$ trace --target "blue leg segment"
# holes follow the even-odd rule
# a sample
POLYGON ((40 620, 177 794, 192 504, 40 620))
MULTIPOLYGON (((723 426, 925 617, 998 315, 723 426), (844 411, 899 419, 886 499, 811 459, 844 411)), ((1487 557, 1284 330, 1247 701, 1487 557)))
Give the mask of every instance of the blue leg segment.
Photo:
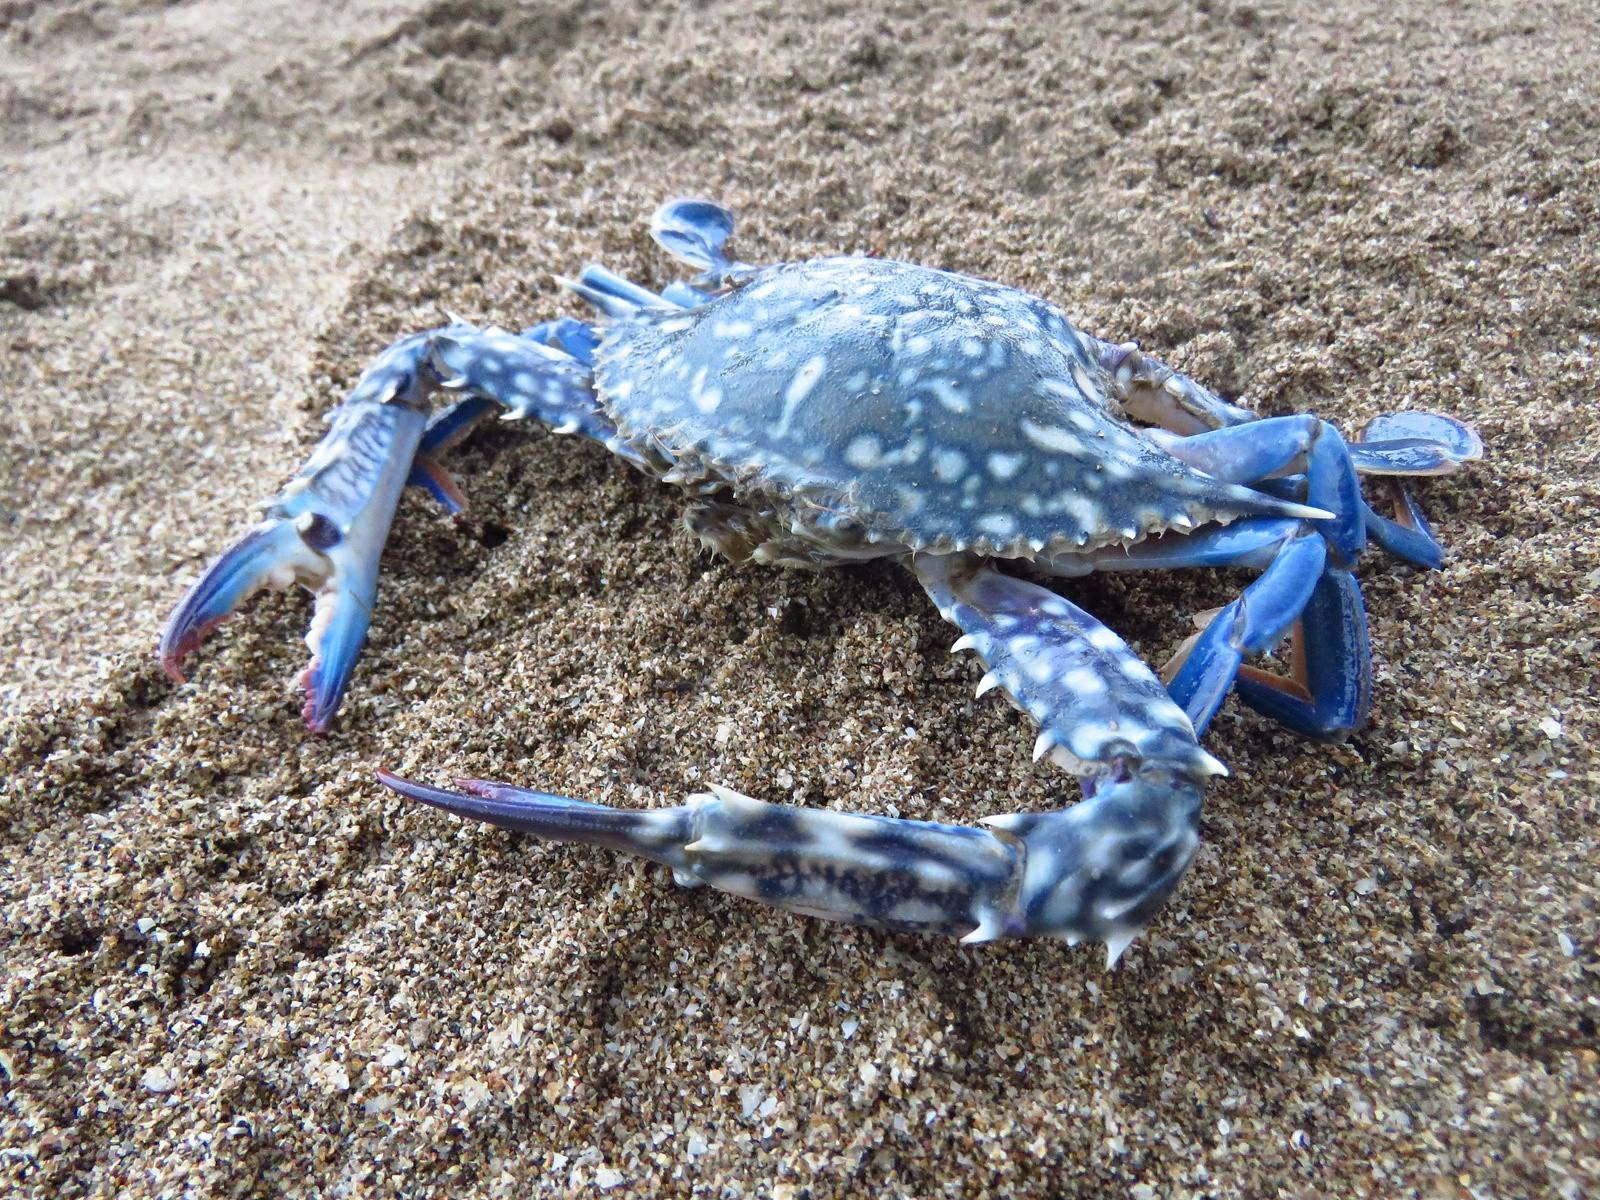
POLYGON ((1245 656, 1269 651, 1298 618, 1316 588, 1327 561, 1326 541, 1315 532, 1307 531, 1294 538, 1240 597, 1222 609, 1174 661, 1177 670, 1166 685, 1175 702, 1185 709, 1198 734, 1204 730, 1231 689, 1245 656))
POLYGON ((681 308, 695 308, 705 303, 711 298, 711 294, 682 281, 674 281, 663 288, 661 294, 664 299, 681 308))
POLYGON ((1343 438, 1331 424, 1321 422, 1307 465, 1307 504, 1335 513, 1334 519, 1319 526, 1342 566, 1352 566, 1366 547, 1366 525, 1363 517, 1364 505, 1358 477, 1343 438))
POLYGON ((1405 562, 1427 568, 1439 568, 1444 555, 1418 505, 1397 481, 1390 482, 1396 515, 1382 516, 1363 497, 1360 477, 1446 474, 1483 454, 1482 440, 1470 426, 1439 413, 1405 412, 1376 417, 1351 444, 1332 425, 1307 415, 1263 419, 1234 406, 1129 344, 1099 343, 1099 357, 1127 414, 1152 426, 1146 436, 1173 456, 1226 482, 1246 484, 1266 494, 1323 510, 1331 516, 1314 522, 1254 518, 1190 535, 1162 535, 1128 547, 1060 557, 1040 565, 1054 574, 1070 576, 1105 570, 1226 566, 1264 569, 1260 578, 1182 647, 1166 670, 1169 691, 1201 732, 1234 685, 1248 704, 1290 727, 1320 739, 1340 737, 1364 722, 1370 701, 1370 648, 1360 588, 1350 572, 1370 540, 1405 562), (1245 656, 1265 652, 1293 629, 1293 677, 1281 678, 1243 664, 1245 656))
POLYGON ((539 323, 522 331, 521 336, 536 342, 561 349, 584 366, 592 369, 594 352, 599 342, 599 333, 590 325, 569 316, 539 323))
POLYGON ((1189 436, 1166 435, 1156 439, 1168 453, 1217 478, 1234 483, 1254 483, 1289 470, 1304 470, 1306 458, 1318 436, 1321 423, 1314 416, 1299 415, 1270 418, 1189 436))
POLYGON ((1443 566, 1444 554, 1420 508, 1404 487, 1395 482, 1393 486, 1398 519, 1393 520, 1379 514, 1368 505, 1364 505, 1364 517, 1369 537, 1388 553, 1413 565, 1429 569, 1438 569, 1443 566))
POLYGON ((1304 633, 1295 640, 1293 677, 1285 679, 1249 666, 1241 667, 1236 685, 1242 700, 1261 713, 1302 734, 1324 740, 1337 740, 1364 724, 1369 710, 1372 686, 1368 626, 1359 586, 1351 572, 1331 568, 1319 579, 1301 618, 1304 633))
POLYGON ((508 410, 503 420, 536 419, 560 432, 582 432, 603 441, 612 428, 600 413, 591 389, 588 368, 563 350, 497 328, 454 325, 435 332, 430 341, 429 361, 441 388, 496 402, 508 410))
POLYGON ((625 317, 641 309, 673 308, 663 297, 636 284, 600 265, 591 264, 584 268, 576 281, 564 280, 564 284, 610 317, 625 317))
POLYGON ((453 447, 465 438, 478 423, 499 408, 498 402, 485 397, 472 396, 453 403, 435 413, 428 421, 419 449, 422 453, 437 454, 453 447))
POLYGON ((466 500, 450 474, 438 460, 438 455, 463 440, 478 423, 500 407, 495 401, 481 397, 467 397, 437 412, 429 419, 406 483, 423 489, 452 516, 466 510, 466 500))
POLYGON ((1452 417, 1423 410, 1380 415, 1368 423, 1351 449, 1358 470, 1366 474, 1393 475, 1431 475, 1451 473, 1463 463, 1481 458, 1483 453, 1482 440, 1472 427, 1452 417))
POLYGON ((1246 483, 1254 472, 1280 476, 1274 483, 1285 495, 1334 514, 1330 519, 1308 522, 1251 521, 1163 547, 1156 538, 1143 565, 1182 566, 1217 565, 1254 566, 1273 554, 1262 575, 1182 648, 1169 667, 1169 690, 1199 731, 1209 723, 1230 689, 1236 686, 1245 702, 1296 730, 1321 738, 1340 737, 1364 721, 1370 698, 1370 651, 1360 590, 1349 570, 1366 546, 1369 533, 1383 546, 1413 562, 1436 562, 1437 546, 1413 505, 1399 522, 1378 516, 1362 497, 1355 459, 1336 428, 1314 419, 1285 417, 1185 438, 1182 447, 1195 446, 1190 462, 1246 483), (1246 657, 1267 652, 1292 629, 1293 675, 1282 679, 1244 664, 1246 657))
POLYGON ((1069 577, 1104 571, 1222 567, 1260 569, 1268 567, 1286 544, 1300 533, 1305 523, 1297 518, 1244 518, 1225 526, 1212 526, 1192 534, 1171 534, 1147 538, 1129 547, 1109 547, 1084 555, 1067 555, 1038 565, 1051 573, 1069 577))
POLYGON ((440 386, 463 389, 469 394, 430 417, 406 483, 424 489, 452 516, 464 510, 467 502, 438 456, 464 439, 477 424, 504 407, 512 420, 531 415, 551 425, 558 432, 584 432, 603 441, 610 424, 589 418, 597 407, 587 386, 587 374, 597 337, 592 327, 569 317, 538 324, 515 336, 499 331, 458 324, 436 332, 430 345, 434 368, 445 366, 450 373, 440 386), (544 392, 540 399, 530 399, 527 394, 535 388, 544 392), (447 365, 450 357, 468 364, 465 368, 447 365))
POLYGON ((1446 448, 1434 443, 1418 439, 1398 439, 1390 441, 1351 444, 1350 451, 1354 467, 1363 474, 1409 476, 1426 476, 1453 473, 1460 463, 1451 456, 1446 448))
MULTIPOLYGON (((1152 438, 1177 458, 1228 482, 1247 483, 1268 494, 1325 509, 1338 515, 1322 528, 1344 563, 1354 563, 1370 537, 1390 553, 1414 565, 1437 569, 1444 556, 1415 500, 1395 485, 1396 520, 1379 515, 1361 496, 1359 474, 1435 474, 1452 469, 1482 447, 1468 427, 1431 414, 1398 414, 1368 427, 1410 429, 1407 420, 1430 419, 1423 427, 1452 442, 1424 442, 1417 438, 1348 444, 1331 425, 1308 416, 1273 418, 1184 437, 1157 432, 1152 438)), ((1192 551, 1179 545, 1194 538, 1157 538, 1123 551, 1103 552, 1092 560, 1092 570, 1168 566, 1263 565, 1260 552, 1231 559, 1228 552, 1238 538, 1257 538, 1257 529, 1235 531, 1231 526, 1192 551)))
MULTIPOLYGON (((1483 457, 1483 441, 1472 427, 1452 417, 1428 412, 1412 411, 1379 416, 1365 426, 1359 439, 1348 446, 1353 465, 1362 475, 1398 477, 1451 474, 1464 463, 1483 457)), ((1396 516, 1391 520, 1366 507, 1363 514, 1368 534, 1386 551, 1416 566, 1435 569, 1443 564, 1443 551, 1418 505, 1396 478, 1388 479, 1396 516)))

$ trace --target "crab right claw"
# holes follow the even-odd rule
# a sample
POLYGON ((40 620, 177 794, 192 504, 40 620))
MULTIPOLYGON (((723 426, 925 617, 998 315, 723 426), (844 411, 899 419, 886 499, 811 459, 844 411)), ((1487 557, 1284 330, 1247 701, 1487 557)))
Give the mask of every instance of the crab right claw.
POLYGON ((375 600, 379 560, 401 491, 411 473, 426 421, 428 399, 438 380, 426 362, 432 335, 418 335, 395 344, 374 362, 332 418, 330 429, 306 463, 266 509, 264 519, 210 565, 175 608, 164 631, 158 653, 165 673, 181 683, 183 661, 215 627, 257 590, 300 583, 316 595, 315 610, 307 638, 313 657, 302 678, 307 693, 303 716, 312 732, 324 732, 332 721, 364 641, 375 600))

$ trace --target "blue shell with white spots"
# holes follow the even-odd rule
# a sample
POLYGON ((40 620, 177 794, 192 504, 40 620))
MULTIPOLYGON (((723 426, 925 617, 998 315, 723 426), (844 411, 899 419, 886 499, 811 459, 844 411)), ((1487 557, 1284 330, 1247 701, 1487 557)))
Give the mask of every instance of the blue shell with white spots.
POLYGON ((865 541, 915 550, 964 550, 1015 558, 1137 540, 1153 532, 1281 511, 1280 502, 1250 489, 1219 482, 1168 455, 1124 421, 1107 395, 1096 342, 1077 331, 1058 308, 1010 287, 921 266, 869 258, 841 257, 760 269, 697 308, 644 308, 607 326, 596 355, 595 391, 624 438, 641 439, 755 494, 782 497, 856 524, 865 541))

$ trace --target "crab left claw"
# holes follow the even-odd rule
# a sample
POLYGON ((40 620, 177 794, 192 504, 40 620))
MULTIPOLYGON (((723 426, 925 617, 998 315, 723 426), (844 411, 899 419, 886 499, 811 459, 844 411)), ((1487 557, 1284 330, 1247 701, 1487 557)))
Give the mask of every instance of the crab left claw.
POLYGON ((427 360, 431 335, 419 335, 394 344, 368 369, 330 421, 330 429, 306 463, 265 510, 264 519, 215 561, 177 604, 163 633, 158 652, 164 671, 176 681, 183 681, 182 663, 210 631, 260 588, 302 584, 317 597, 307 640, 313 656, 302 678, 306 693, 304 717, 312 732, 325 732, 334 717, 365 638, 375 601, 379 560, 401 491, 411 474, 425 426, 429 395, 439 383, 427 360))

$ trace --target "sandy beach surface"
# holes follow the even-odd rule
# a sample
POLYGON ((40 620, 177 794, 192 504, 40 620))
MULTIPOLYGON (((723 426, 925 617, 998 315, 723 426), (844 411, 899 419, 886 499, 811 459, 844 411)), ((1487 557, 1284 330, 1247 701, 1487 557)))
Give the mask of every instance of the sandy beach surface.
MULTIPOLYGON (((1582 1197, 1600 1190, 1597 638, 1600 627, 1600 30, 1593 3, 1251 2, 1080 4, 609 3, 12 0, 0 6, 0 829, 0 1178, 15 1196, 1185 1196, 1582 1197), (1362 567, 1377 662, 1373 723, 1341 747, 1307 744, 1230 703, 1207 740, 1234 772, 1210 790, 1200 853, 1179 894, 1112 973, 1096 949, 1032 943, 978 947, 840 928, 674 885, 660 868, 468 826, 379 789, 372 771, 503 778, 627 806, 672 804, 712 780, 772 800, 951 821, 1066 802, 1072 781, 1030 764, 1031 728, 997 697, 972 698, 979 672, 906 574, 884 566, 810 574, 733 567, 704 555, 678 523, 683 501, 589 446, 496 425, 453 453, 471 510, 451 519, 414 491, 400 505, 371 639, 334 734, 313 740, 299 722, 305 596, 263 595, 205 646, 181 687, 162 676, 152 650, 169 606, 317 440, 322 416, 383 344, 451 313, 510 325, 580 310, 551 277, 596 259, 651 285, 675 277, 643 219, 669 195, 711 195, 739 211, 738 252, 751 261, 865 250, 992 277, 1052 297, 1092 331, 1142 345, 1266 413, 1316 410, 1352 432, 1378 411, 1435 407, 1477 423, 1488 460, 1419 491, 1451 558, 1433 574, 1372 554, 1362 567)), ((1157 662, 1241 576, 1095 578, 1063 587, 1157 662)))

